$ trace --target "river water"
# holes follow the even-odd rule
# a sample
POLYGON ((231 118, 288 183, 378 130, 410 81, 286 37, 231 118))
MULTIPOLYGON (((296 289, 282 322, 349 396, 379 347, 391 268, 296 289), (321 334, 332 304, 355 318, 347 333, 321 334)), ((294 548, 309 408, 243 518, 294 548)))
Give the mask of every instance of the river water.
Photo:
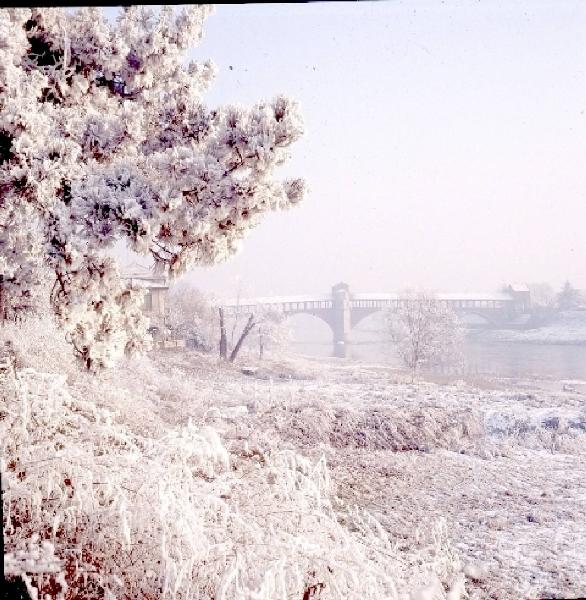
MULTIPOLYGON (((463 350, 463 364, 457 369, 452 369, 449 374, 430 369, 430 373, 441 375, 481 376, 509 378, 569 380, 586 380, 586 345, 537 344, 504 342, 482 342, 474 336, 466 340, 463 350)), ((353 343, 351 347, 351 360, 383 363, 398 368, 402 366, 401 361, 394 348, 378 327, 361 329, 357 327, 353 332, 353 343)), ((291 350, 296 353, 310 356, 327 357, 332 355, 331 332, 326 329, 315 329, 315 323, 311 329, 306 325, 293 327, 293 340, 291 350)))
MULTIPOLYGON (((586 346, 542 344, 502 343, 484 343, 473 341, 467 341, 463 348, 464 360, 463 365, 457 369, 451 369, 449 374, 476 375, 539 379, 558 379, 562 380, 573 379, 586 380, 586 346)), ((401 361, 390 344, 372 343, 354 343, 351 350, 353 360, 384 363, 397 368, 401 367, 401 361)), ((325 342, 294 342, 291 346, 295 353, 311 356, 326 357, 332 355, 332 344, 325 342)), ((432 374, 445 374, 433 369, 429 369, 432 374)))

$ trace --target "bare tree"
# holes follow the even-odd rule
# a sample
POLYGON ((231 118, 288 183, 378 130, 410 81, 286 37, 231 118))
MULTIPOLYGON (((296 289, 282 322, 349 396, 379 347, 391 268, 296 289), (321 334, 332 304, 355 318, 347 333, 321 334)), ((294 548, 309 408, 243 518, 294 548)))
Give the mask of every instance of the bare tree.
MULTIPOLYGON (((233 347, 229 355, 228 354, 228 338, 226 332, 226 321, 223 307, 219 307, 220 333, 219 355, 222 360, 226 360, 230 362, 234 362, 246 339, 257 324, 254 315, 250 313, 247 323, 240 334, 236 343, 233 347)), ((235 326, 232 330, 232 336, 235 332, 235 326)))
POLYGON ((254 315, 250 314, 249 318, 245 326, 240 335, 238 340, 231 353, 230 352, 229 362, 234 362, 234 361, 244 342, 249 334, 254 328, 257 324, 255 321, 254 315))
MULTIPOLYGON (((167 316, 168 323, 177 334, 195 339, 199 347, 205 350, 210 350, 216 345, 218 326, 216 314, 215 302, 193 286, 185 285, 174 286, 169 296, 167 316)), ((257 327, 266 342, 271 342, 276 339, 277 333, 275 329, 279 320, 278 316, 273 312, 263 312, 258 319, 253 315, 247 315, 247 320, 242 330, 238 334, 240 318, 244 313, 237 312, 228 318, 223 307, 219 306, 217 312, 219 319, 219 354, 221 359, 230 362, 234 362, 252 331, 257 327)))
POLYGON ((290 338, 290 332, 285 323, 285 316, 279 311, 273 309, 269 309, 262 312, 259 317, 257 330, 258 334, 258 355, 260 360, 264 359, 265 351, 269 348, 276 349, 283 348, 290 338))
POLYGON ((235 310, 231 314, 228 322, 223 308, 219 309, 220 323, 220 358, 233 363, 249 335, 258 323, 253 314, 248 315, 248 319, 237 339, 236 338, 241 316, 247 315, 239 310, 240 303, 244 288, 242 281, 238 279, 237 283, 236 300, 234 306, 235 310), (229 340, 227 333, 228 326, 230 330, 229 340), (233 348, 228 355, 229 347, 233 348))
POLYGON ((533 283, 528 285, 530 293, 531 303, 531 317, 527 324, 530 327, 538 327, 544 325, 554 317, 557 309, 557 296, 551 285, 545 282, 533 283))
POLYGON ((417 370, 424 364, 440 364, 445 365, 453 362, 459 356, 462 339, 461 332, 456 314, 445 304, 428 292, 421 292, 417 293, 409 292, 400 307, 389 315, 388 323, 392 339, 397 345, 397 350, 403 361, 411 372, 411 378, 413 382, 417 370))
POLYGON ((533 283, 528 285, 530 293, 532 308, 537 307, 547 309, 551 309, 555 307, 556 301, 556 294, 551 285, 545 282, 541 282, 539 283, 533 283))
POLYGON ((245 346, 251 349, 250 344, 245 343, 252 339, 250 335, 253 331, 257 332, 256 340, 258 344, 258 356, 261 361, 267 349, 282 348, 289 338, 289 330, 284 326, 285 319, 282 313, 272 308, 264 308, 259 306, 252 314, 237 311, 231 318, 231 335, 229 340, 226 334, 227 326, 223 309, 220 315, 220 329, 225 331, 221 337, 226 349, 226 353, 221 357, 233 362, 239 353, 245 346), (246 315, 247 321, 239 335, 237 335, 239 318, 246 315), (227 358, 227 346, 234 348, 227 358))
POLYGON ((218 311, 219 311, 220 327, 220 336, 219 351, 221 359, 226 360, 227 358, 227 338, 226 334, 224 313, 223 308, 219 306, 218 311))

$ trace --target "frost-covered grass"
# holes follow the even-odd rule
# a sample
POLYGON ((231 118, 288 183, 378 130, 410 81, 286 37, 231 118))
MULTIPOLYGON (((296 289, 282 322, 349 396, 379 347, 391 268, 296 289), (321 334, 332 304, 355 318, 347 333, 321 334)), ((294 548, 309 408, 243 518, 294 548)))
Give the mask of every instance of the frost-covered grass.
POLYGON ((28 366, 21 353, 17 370, 3 374, 1 412, 6 557, 5 566, 10 575, 22 574, 33 595, 70 598, 256 598, 405 598, 408 590, 437 574, 448 583, 457 561, 437 558, 450 555, 443 529, 436 530, 428 548, 406 561, 388 534, 360 505, 337 506, 325 457, 306 456, 273 440, 267 447, 248 444, 239 433, 238 414, 230 398, 230 373, 202 360, 198 367, 202 380, 169 361, 161 363, 148 359, 102 376, 48 374, 28 366), (110 410, 117 398, 120 411, 110 410))
MULTIPOLYGON (((259 452, 276 443, 314 457, 325 454, 338 501, 357 504, 372 512, 403 551, 411 555, 430 545, 429 532, 445 519, 446 530, 459 564, 464 566, 465 587, 471 598, 510 598, 584 595, 586 588, 581 576, 586 563, 578 550, 586 544, 585 497, 586 409, 580 394, 517 389, 480 390, 461 382, 452 385, 410 384, 407 377, 377 365, 346 364, 335 360, 294 361, 261 366, 253 377, 234 370, 223 372, 224 403, 205 417, 220 430, 231 448, 245 445, 259 452)), ((198 375, 201 393, 216 396, 217 375, 198 375)), ((189 370, 189 364, 182 355, 168 356, 165 361, 189 370)))
POLYGON ((44 361, 31 351, 33 334, 16 342, 17 372, 4 376, 1 401, 2 462, 7 565, 12 573, 23 572, 50 597, 81 598, 135 598, 267 599, 394 598, 414 599, 507 598, 585 595, 586 560, 578 551, 585 546, 586 413, 579 395, 480 390, 464 385, 414 384, 381 366, 350 364, 334 360, 265 361, 243 375, 240 365, 230 366, 194 352, 167 352, 147 356, 95 377, 72 370, 57 374, 58 347, 44 361), (34 574, 46 556, 45 574, 34 574))

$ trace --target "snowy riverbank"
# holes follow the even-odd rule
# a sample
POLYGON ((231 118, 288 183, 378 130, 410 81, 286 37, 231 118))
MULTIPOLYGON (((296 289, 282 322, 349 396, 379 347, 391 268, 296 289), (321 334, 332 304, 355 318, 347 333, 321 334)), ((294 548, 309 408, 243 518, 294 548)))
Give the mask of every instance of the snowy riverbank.
MULTIPOLYGON (((449 542, 454 561, 464 569, 467 590, 471 598, 509 599, 586 596, 586 559, 579 549, 586 546, 586 508, 585 495, 586 413, 582 396, 567 393, 479 390, 462 383, 458 385, 410 384, 398 374, 376 365, 353 365, 334 360, 303 360, 265 365, 252 376, 221 368, 219 378, 212 361, 209 373, 191 371, 188 356, 167 356, 171 364, 208 404, 205 420, 217 428, 233 450, 243 445, 261 455, 276 446, 297 451, 314 459, 325 454, 339 507, 356 504, 372 512, 407 558, 428 552, 439 527, 449 542)), ((201 419, 203 406, 170 398, 154 410, 172 425, 189 418, 201 419)), ((448 568, 444 565, 444 583, 448 583, 448 568)))
MULTIPOLYGON (((569 392, 479 389, 465 384, 407 383, 407 378, 382 366, 325 360, 266 361, 243 374, 244 364, 229 366, 193 352, 168 351, 93 377, 69 370, 65 378, 40 377, 35 371, 20 371, 20 405, 26 405, 26 423, 59 421, 46 434, 36 425, 29 430, 35 445, 23 453, 22 442, 10 449, 20 460, 8 482, 8 498, 35 491, 33 505, 46 494, 47 465, 38 474, 24 462, 50 461, 57 443, 67 455, 54 467, 67 473, 63 504, 93 522, 92 511, 107 500, 117 507, 110 522, 109 512, 99 512, 100 528, 115 537, 126 530, 125 552, 139 541, 146 553, 126 571, 112 574, 128 587, 132 572, 144 590, 158 582, 174 581, 181 593, 193 571, 201 598, 253 598, 245 589, 256 589, 258 598, 272 599, 288 588, 294 599, 393 598, 404 600, 464 600, 464 588, 471 600, 585 596, 586 558, 580 549, 586 547, 586 413, 582 396, 569 392), (111 481, 98 500, 93 485, 111 481), (168 538, 162 549, 157 539, 163 530, 168 538)), ((7 408, 8 421, 23 423, 16 404, 7 408)), ((41 360, 34 368, 49 367, 49 360, 41 360)), ((92 544, 101 548, 93 533, 92 544)))
POLYGON ((586 345, 586 311, 568 311, 556 314, 550 323, 533 329, 519 330, 478 330, 470 333, 470 339, 486 342, 499 342, 545 344, 586 345))

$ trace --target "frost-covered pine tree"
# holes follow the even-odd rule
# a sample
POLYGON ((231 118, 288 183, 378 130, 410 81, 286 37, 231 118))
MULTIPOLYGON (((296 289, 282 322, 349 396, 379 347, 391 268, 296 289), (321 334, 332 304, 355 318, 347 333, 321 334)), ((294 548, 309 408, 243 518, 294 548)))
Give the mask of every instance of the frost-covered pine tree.
POLYGON ((290 207, 303 199, 303 180, 275 181, 274 169, 285 162, 289 146, 302 135, 303 127, 296 103, 282 96, 247 109, 234 106, 212 109, 203 104, 203 95, 215 76, 212 62, 184 62, 186 51, 201 39, 204 20, 211 13, 209 6, 191 6, 177 12, 171 7, 164 7, 157 18, 148 7, 125 7, 114 26, 107 22, 99 8, 84 8, 74 13, 56 8, 0 10, 0 318, 7 319, 32 312, 39 294, 50 295, 51 306, 80 359, 90 368, 106 365, 124 354, 145 348, 147 323, 141 312, 142 291, 130 289, 120 279, 117 265, 108 252, 122 239, 132 251, 150 257, 173 278, 196 264, 212 264, 233 254, 249 229, 268 211, 290 207))

